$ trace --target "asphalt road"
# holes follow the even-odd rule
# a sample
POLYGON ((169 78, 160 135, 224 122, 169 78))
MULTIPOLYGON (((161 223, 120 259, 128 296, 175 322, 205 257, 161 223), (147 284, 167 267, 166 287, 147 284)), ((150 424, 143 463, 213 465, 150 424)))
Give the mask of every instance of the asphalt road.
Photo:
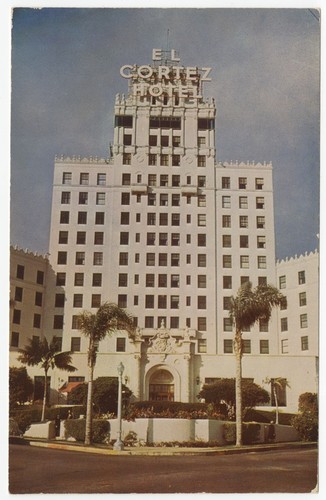
POLYGON ((18 445, 11 445, 9 449, 9 487, 10 493, 20 494, 25 493, 204 493, 308 493, 316 487, 317 467, 317 449, 284 450, 230 455, 203 456, 112 456, 48 449, 18 445))

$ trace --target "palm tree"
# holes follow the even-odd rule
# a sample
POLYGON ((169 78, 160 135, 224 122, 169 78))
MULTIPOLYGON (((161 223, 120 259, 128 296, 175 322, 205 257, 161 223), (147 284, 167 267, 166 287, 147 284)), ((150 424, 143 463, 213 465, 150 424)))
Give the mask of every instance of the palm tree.
POLYGON ((241 394, 242 372, 242 358, 243 352, 242 331, 251 327, 260 320, 269 321, 273 307, 281 304, 285 299, 278 289, 270 285, 259 285, 253 290, 251 282, 245 282, 239 289, 235 297, 231 297, 229 315, 235 330, 234 343, 234 350, 236 358, 236 446, 242 446, 242 399, 241 394))
POLYGON ((265 379, 264 383, 269 384, 271 384, 271 390, 272 390, 275 402, 275 424, 279 424, 279 401, 276 387, 277 388, 283 390, 287 387, 291 387, 290 386, 286 378, 279 377, 274 379, 268 378, 265 379))
POLYGON ((28 345, 26 345, 24 349, 20 349, 19 352, 18 360, 24 364, 31 366, 41 365, 45 375, 44 380, 44 385, 43 400, 41 421, 45 422, 45 411, 47 400, 47 390, 48 392, 47 381, 48 373, 49 369, 57 368, 65 371, 72 372, 77 371, 75 367, 71 365, 71 353, 68 351, 62 352, 59 345, 58 338, 54 336, 49 344, 46 338, 41 339, 34 337, 32 339, 28 339, 28 345))
POLYGON ((84 311, 78 315, 78 323, 79 329, 85 336, 89 338, 88 355, 87 359, 88 365, 88 390, 87 397, 86 418, 85 445, 90 445, 92 440, 92 407, 93 379, 94 369, 96 362, 98 344, 107 335, 111 335, 117 330, 126 330, 130 336, 134 336, 134 329, 133 318, 126 311, 115 304, 106 302, 100 306, 96 313, 84 311))

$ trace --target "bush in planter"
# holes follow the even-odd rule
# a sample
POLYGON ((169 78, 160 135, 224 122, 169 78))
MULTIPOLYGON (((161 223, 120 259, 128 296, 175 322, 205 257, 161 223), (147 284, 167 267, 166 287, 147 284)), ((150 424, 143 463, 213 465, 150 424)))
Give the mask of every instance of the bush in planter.
MULTIPOLYGON (((86 419, 71 419, 65 421, 65 438, 73 437, 76 441, 80 441, 84 442, 85 438, 86 419)), ((92 428, 92 441, 95 443, 101 443, 106 442, 109 434, 110 428, 110 423, 106 420, 102 420, 98 419, 93 421, 92 428)))
MULTIPOLYGON (((260 425, 257 423, 242 423, 243 440, 243 444, 253 444, 259 442, 260 438, 260 425)), ((236 428, 235 423, 231 422, 223 424, 223 436, 227 444, 236 444, 236 428)))
POLYGON ((161 401, 141 401, 130 404, 127 412, 124 417, 128 420, 133 420, 136 418, 174 418, 197 419, 205 419, 209 418, 224 419, 222 415, 216 410, 214 405, 203 403, 192 403, 161 401))

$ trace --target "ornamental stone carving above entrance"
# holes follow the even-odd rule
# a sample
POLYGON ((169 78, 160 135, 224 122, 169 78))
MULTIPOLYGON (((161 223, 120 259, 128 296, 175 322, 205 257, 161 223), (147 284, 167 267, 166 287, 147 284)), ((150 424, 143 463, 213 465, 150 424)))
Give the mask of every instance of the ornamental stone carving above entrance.
POLYGON ((169 332, 166 328, 163 319, 161 325, 156 334, 150 340, 150 341, 147 353, 159 353, 168 354, 176 352, 178 346, 176 340, 172 338, 169 332))

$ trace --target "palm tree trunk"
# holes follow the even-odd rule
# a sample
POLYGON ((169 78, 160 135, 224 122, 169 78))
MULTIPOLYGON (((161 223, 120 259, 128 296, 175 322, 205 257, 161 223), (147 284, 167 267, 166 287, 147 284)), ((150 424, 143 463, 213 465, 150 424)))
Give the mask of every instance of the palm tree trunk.
POLYGON ((45 412, 47 400, 47 370, 45 370, 44 384, 43 399, 42 411, 41 422, 44 422, 45 420, 45 412))
POLYGON ((278 424, 279 422, 279 415, 278 400, 276 390, 274 385, 273 389, 275 402, 275 424, 278 424))
POLYGON ((93 357, 93 345, 92 338, 90 338, 88 356, 88 366, 89 370, 88 381, 87 404, 86 409, 86 415, 85 438, 85 445, 90 445, 92 441, 92 405, 93 383, 94 364, 93 357))
POLYGON ((235 334, 234 347, 236 359, 236 370, 235 385, 236 407, 236 446, 242 446, 242 394, 241 390, 242 380, 242 341, 241 332, 237 329, 235 334))

